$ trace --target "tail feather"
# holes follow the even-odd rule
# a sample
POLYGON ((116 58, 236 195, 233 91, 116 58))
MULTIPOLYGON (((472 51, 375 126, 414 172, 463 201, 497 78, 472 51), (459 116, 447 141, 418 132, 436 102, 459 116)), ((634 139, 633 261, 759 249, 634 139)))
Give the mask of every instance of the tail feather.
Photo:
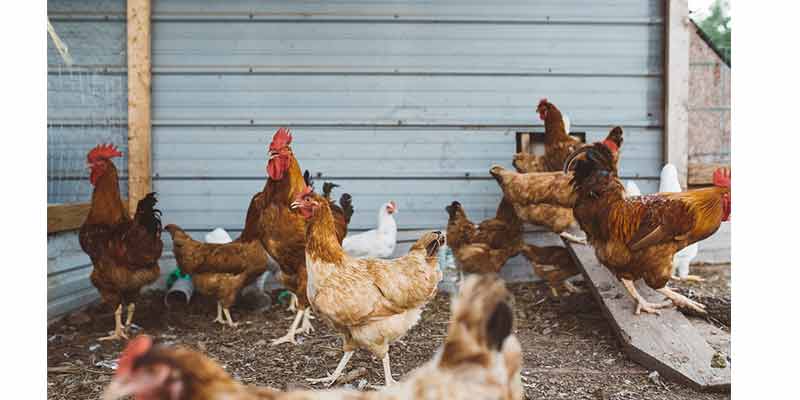
POLYGON ((137 209, 134 217, 134 221, 143 226, 149 233, 153 234, 161 231, 162 227, 161 217, 162 213, 160 210, 155 208, 157 202, 156 193, 152 191, 139 201, 137 205, 137 209))
POLYGON ((331 182, 324 182, 323 185, 323 195, 326 199, 330 200, 331 198, 332 189, 336 187, 339 187, 339 185, 331 182))
POLYGON ((348 193, 343 193, 339 200, 339 204, 343 211, 346 223, 349 225, 351 218, 354 213, 354 208, 352 202, 352 196, 348 193))

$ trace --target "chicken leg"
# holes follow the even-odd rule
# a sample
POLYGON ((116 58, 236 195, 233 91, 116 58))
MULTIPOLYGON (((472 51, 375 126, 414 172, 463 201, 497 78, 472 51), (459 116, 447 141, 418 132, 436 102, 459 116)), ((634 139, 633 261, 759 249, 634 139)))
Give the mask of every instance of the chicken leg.
POLYGON ((390 364, 389 353, 387 352, 382 361, 384 369, 385 381, 386 388, 387 387, 391 386, 397 383, 392 376, 391 371, 390 364))
POLYGON ((702 304, 689 299, 682 295, 673 291, 669 288, 665 286, 663 288, 656 290, 666 296, 677 307, 690 308, 702 314, 706 314, 706 306, 702 304))
MULTIPOLYGON (((344 353, 342 358, 333 373, 324 378, 320 378, 316 379, 308 378, 306 380, 311 383, 324 383, 328 388, 339 378, 350 359, 354 353, 354 351, 349 351, 344 353)), ((388 356, 384 359, 388 362, 388 356)))
POLYGON ((234 328, 238 326, 238 323, 234 323, 232 319, 228 308, 223 307, 223 312, 227 320, 227 325, 228 325, 232 328, 234 328))
POLYGON ((114 340, 119 339, 128 339, 128 337, 125 333, 123 329, 122 320, 122 304, 119 304, 115 311, 115 328, 114 333, 110 335, 105 337, 99 338, 98 341, 114 340))
POLYGON ((314 329, 309 320, 312 319, 311 312, 311 308, 306 308, 303 314, 302 322, 299 328, 296 333, 306 334, 314 331, 314 329))
POLYGON ((213 322, 222 324, 226 324, 226 322, 223 318, 221 301, 220 303, 218 300, 217 305, 217 315, 213 322))
POLYGON ((638 303, 634 314, 639 315, 643 311, 647 313, 652 313, 660 316, 658 309, 668 307, 674 304, 670 301, 666 301, 661 303, 651 303, 646 300, 638 293, 632 280, 625 279, 621 279, 621 281, 627 290, 635 300, 638 303))
POLYGON ((129 329, 131 326, 134 313, 135 309, 135 304, 133 303, 129 303, 127 307, 127 313, 125 325, 125 329, 129 329))
POLYGON ((271 345, 275 345, 283 343, 289 342, 293 344, 298 344, 295 340, 295 334, 302 318, 305 312, 305 308, 297 312, 287 334, 280 338, 276 339, 272 341, 271 345))
POLYGON ((295 294, 290 292, 290 298, 289 305, 287 309, 287 310, 291 312, 296 312, 297 310, 297 306, 298 302, 297 297, 295 294))

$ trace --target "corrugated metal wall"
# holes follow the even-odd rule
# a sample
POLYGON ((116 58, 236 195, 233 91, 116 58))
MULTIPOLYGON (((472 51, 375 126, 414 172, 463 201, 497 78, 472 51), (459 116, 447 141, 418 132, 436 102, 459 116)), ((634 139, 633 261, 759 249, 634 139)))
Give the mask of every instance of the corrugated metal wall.
MULTIPOLYGON (((100 142, 114 142, 125 154, 127 149, 127 76, 125 5, 125 0, 100 1, 48 0, 48 16, 58 35, 67 44, 74 63, 73 67, 67 67, 48 36, 47 38, 48 68, 47 86, 48 136, 48 203, 89 202, 92 190, 85 165, 86 152, 100 142)), ((47 269, 48 273, 48 318, 53 318, 100 297, 88 278, 92 268, 89 257, 80 249, 76 231, 48 235, 47 269)), ((121 189, 123 196, 127 196, 127 158, 114 159, 121 176, 121 189)))
MULTIPOLYGON (((403 230, 442 228, 446 223, 445 204, 458 199, 476 222, 493 215, 501 193, 487 171, 492 162, 509 166, 515 147, 515 131, 543 130, 534 110, 540 97, 548 97, 570 116, 575 131, 585 131, 590 142, 603 138, 613 124, 627 128, 621 170, 623 177, 636 179, 643 191, 655 190, 662 160, 662 62, 663 38, 662 1, 653 0, 436 1, 311 1, 295 2, 170 0, 154 2, 153 71, 153 188, 159 192, 165 223, 179 223, 201 238, 203 232, 220 225, 236 236, 241 228, 249 198, 265 184, 266 145, 278 126, 289 125, 294 131, 294 150, 303 168, 334 182, 353 195, 356 210, 351 229, 371 229, 378 206, 391 198, 399 203, 398 225, 403 230)), ((75 18, 124 19, 124 10, 111 1, 70 2, 75 18)), ((167 240, 162 268, 171 269, 171 244, 167 240)), ((401 236, 411 241, 413 232, 401 236)))
POLYGON ((589 141, 603 138, 612 124, 622 124, 627 130, 621 174, 642 179, 643 189, 656 185, 661 163, 662 131, 662 36, 661 1, 505 1, 501 4, 479 1, 382 1, 226 2, 189 0, 155 2, 153 55, 154 73, 154 185, 161 195, 165 219, 202 232, 218 225, 231 230, 241 229, 250 196, 264 185, 267 142, 279 124, 293 127, 294 148, 302 167, 336 182, 353 195, 357 211, 352 224, 355 229, 371 228, 377 206, 391 198, 400 204, 399 224, 402 229, 440 228, 446 224, 445 205, 457 198, 477 221, 493 214, 501 193, 486 171, 493 162, 510 165, 517 130, 543 129, 533 109, 540 98, 547 96, 570 115, 575 130, 588 132, 589 141))

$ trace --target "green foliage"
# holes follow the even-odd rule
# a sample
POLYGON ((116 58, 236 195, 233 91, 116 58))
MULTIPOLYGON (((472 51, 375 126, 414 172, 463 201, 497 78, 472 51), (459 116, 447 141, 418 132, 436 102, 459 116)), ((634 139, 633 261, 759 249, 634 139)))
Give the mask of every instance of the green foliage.
POLYGON ((708 16, 702 20, 698 22, 698 25, 715 46, 724 54, 727 61, 731 59, 731 18, 729 12, 729 2, 722 0, 715 0, 710 7, 710 12, 708 16))

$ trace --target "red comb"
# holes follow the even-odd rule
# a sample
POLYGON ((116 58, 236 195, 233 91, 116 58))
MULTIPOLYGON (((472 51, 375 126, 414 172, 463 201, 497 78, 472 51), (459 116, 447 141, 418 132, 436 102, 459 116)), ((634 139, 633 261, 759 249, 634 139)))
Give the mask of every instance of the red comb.
POLYGON ((618 152, 618 148, 617 143, 610 139, 607 139, 602 142, 607 148, 613 152, 611 153, 616 153, 618 152))
POLYGON ((280 127, 276 132, 273 137, 272 141, 269 147, 271 151, 272 150, 278 150, 290 144, 291 144, 292 138, 291 133, 289 129, 284 127, 280 127))
POLYGON ((712 183, 713 181, 714 186, 720 187, 724 187, 731 188, 731 183, 730 181, 731 177, 731 173, 729 169, 724 167, 722 168, 718 168, 713 174, 712 183))
POLYGON ((104 159, 106 160, 123 155, 116 147, 115 145, 108 143, 110 144, 102 144, 97 146, 90 151, 87 156, 87 161, 91 163, 104 159))
POLYGON ((129 342, 125 349, 121 354, 116 372, 117 375, 122 375, 132 372, 134 362, 137 358, 146 353, 152 348, 152 338, 146 335, 140 335, 129 342))

